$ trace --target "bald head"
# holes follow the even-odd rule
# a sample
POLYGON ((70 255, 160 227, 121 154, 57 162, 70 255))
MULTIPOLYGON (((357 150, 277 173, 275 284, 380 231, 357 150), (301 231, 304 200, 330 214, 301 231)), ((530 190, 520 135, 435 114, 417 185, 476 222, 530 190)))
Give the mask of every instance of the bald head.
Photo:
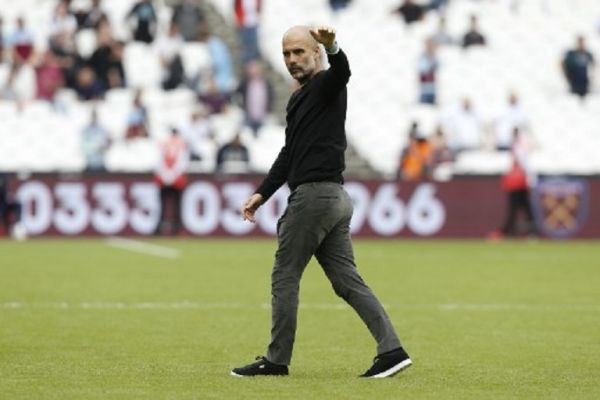
POLYGON ((317 73, 321 70, 320 51, 318 43, 313 37, 310 32, 310 27, 306 26, 294 26, 286 31, 283 37, 282 44, 283 55, 286 66, 292 77, 297 80, 300 84, 304 84, 317 73))
POLYGON ((301 41, 305 42, 308 47, 318 48, 318 43, 313 37, 310 32, 310 26, 297 25, 290 28, 284 33, 283 38, 283 45, 288 41, 301 41))

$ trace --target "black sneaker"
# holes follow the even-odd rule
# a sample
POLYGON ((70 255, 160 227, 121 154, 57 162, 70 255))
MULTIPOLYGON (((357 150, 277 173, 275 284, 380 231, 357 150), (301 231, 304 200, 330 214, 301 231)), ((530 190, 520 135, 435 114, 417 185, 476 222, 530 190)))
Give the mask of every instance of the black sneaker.
POLYGON ((393 376, 413 364, 409 356, 402 347, 393 350, 379 355, 375 357, 374 362, 370 369, 359 377, 374 378, 384 378, 393 376))
POLYGON ((256 359, 256 362, 243 367, 233 369, 230 374, 237 377, 244 377, 264 375, 279 376, 284 376, 288 375, 288 367, 285 365, 280 365, 272 363, 262 356, 258 356, 256 359))

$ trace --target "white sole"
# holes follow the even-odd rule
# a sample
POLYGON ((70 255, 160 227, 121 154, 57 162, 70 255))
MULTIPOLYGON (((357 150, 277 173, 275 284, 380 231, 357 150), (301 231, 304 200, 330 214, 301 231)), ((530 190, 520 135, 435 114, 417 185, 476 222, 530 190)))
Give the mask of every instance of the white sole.
POLYGON ((230 371, 230 375, 234 377, 241 378, 251 378, 255 376, 286 376, 284 375, 242 375, 238 374, 233 371, 230 371))
POLYGON ((412 362, 410 358, 407 359, 397 364, 391 368, 378 374, 372 376, 369 378, 383 378, 390 377, 398 373, 412 365, 412 362))

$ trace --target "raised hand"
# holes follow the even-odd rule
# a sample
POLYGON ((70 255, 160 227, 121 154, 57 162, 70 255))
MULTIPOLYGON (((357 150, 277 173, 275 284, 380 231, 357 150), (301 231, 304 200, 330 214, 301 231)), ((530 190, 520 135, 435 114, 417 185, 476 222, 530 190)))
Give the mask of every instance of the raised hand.
POLYGON ((310 33, 317 42, 322 44, 327 49, 332 48, 335 42, 336 32, 332 27, 325 26, 321 26, 316 28, 310 29, 310 33))

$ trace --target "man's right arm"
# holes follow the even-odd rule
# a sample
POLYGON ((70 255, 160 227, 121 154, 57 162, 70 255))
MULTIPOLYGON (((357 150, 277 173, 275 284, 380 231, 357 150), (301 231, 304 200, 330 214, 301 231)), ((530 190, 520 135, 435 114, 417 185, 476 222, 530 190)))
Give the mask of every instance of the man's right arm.
POLYGON ((251 195, 241 207, 241 212, 243 219, 255 223, 255 213, 258 208, 267 201, 270 197, 287 179, 288 163, 287 147, 285 145, 281 150, 277 158, 266 177, 253 195, 251 195))
POLYGON ((277 158, 263 181, 256 191, 256 193, 263 195, 263 201, 267 201, 275 191, 285 183, 287 179, 289 164, 287 146, 284 146, 281 150, 277 158))

